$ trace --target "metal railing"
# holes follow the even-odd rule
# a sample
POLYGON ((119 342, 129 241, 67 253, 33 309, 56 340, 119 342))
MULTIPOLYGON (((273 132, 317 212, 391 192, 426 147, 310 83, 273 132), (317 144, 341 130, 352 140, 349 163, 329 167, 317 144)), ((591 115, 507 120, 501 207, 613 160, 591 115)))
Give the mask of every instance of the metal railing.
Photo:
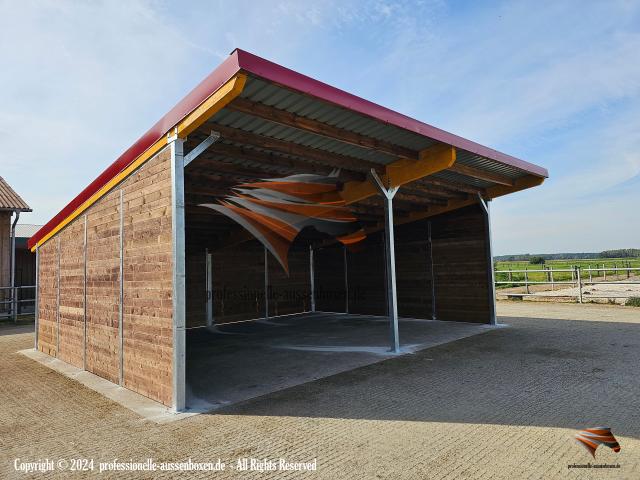
POLYGON ((35 310, 35 292, 36 286, 19 286, 15 287, 0 287, 0 318, 12 318, 16 322, 19 315, 33 314, 35 310), (33 295, 29 295, 28 291, 33 291, 33 295))
MULTIPOLYGON (((565 285, 577 289, 576 294, 555 295, 561 297, 576 297, 579 303, 583 303, 584 288, 589 285, 640 285, 640 281, 632 278, 640 274, 640 267, 607 267, 603 265, 603 267, 585 268, 578 266, 567 268, 554 269, 553 267, 540 269, 508 270, 495 270, 496 278, 501 274, 507 274, 507 280, 496 280, 494 285, 509 285, 526 288, 524 293, 502 292, 496 289, 496 294, 511 296, 547 296, 548 290, 531 293, 530 287, 536 285, 550 285, 553 292, 556 285, 565 285), (543 273, 547 280, 530 280, 529 275, 533 273, 543 273), (618 278, 613 280, 611 276, 607 279, 607 272, 614 272, 613 276, 618 278), (626 280, 620 278, 620 272, 624 272, 622 276, 626 276, 626 280), (521 279, 515 278, 514 274, 524 277, 521 279), (560 274, 561 279, 556 278, 560 274)), ((589 298, 603 298, 607 299, 628 298, 634 295, 596 295, 589 293, 589 298)))

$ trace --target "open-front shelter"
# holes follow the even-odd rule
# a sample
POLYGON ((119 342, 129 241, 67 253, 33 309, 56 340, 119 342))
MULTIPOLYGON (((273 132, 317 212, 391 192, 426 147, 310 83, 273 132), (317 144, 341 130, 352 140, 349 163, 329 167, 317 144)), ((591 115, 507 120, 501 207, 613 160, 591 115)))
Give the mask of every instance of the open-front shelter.
POLYGON ((495 324, 489 209, 489 200, 543 183, 547 170, 410 118, 243 51, 237 50, 29 240, 29 247, 37 252, 38 292, 35 348, 178 410, 185 409, 186 329, 313 311, 388 316, 390 350, 403 347, 397 316, 495 324), (288 274, 256 232, 206 205, 223 205, 243 185, 298 175, 332 177, 343 208, 355 216, 367 237, 351 247, 314 228, 305 228, 292 238, 287 252, 288 274))

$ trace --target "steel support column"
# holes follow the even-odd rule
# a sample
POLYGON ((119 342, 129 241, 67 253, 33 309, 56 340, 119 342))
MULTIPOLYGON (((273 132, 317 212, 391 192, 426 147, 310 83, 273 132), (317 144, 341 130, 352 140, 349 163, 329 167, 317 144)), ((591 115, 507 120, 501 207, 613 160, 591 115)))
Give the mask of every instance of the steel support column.
POLYGON ((86 213, 84 216, 84 228, 83 251, 83 319, 84 323, 83 334, 83 369, 87 371, 87 231, 88 231, 87 227, 88 223, 86 213))
POLYGON ((39 253, 39 247, 40 246, 36 245, 36 260, 35 283, 35 306, 34 310, 35 324, 35 331, 34 348, 37 352, 38 348, 39 324, 39 266, 40 262, 39 253))
POLYGON ((207 248, 205 251, 206 277, 206 323, 207 327, 211 327, 214 325, 213 310, 213 294, 212 261, 212 255, 207 248))
POLYGON ((344 277, 345 299, 345 313, 349 313, 349 294, 348 275, 347 252, 347 248, 343 244, 343 251, 344 273, 344 277))
POLYGON ((310 276, 310 311, 314 313, 316 309, 315 294, 315 285, 314 262, 314 253, 313 246, 309 244, 309 254, 310 276))
POLYGON ((118 326, 119 344, 119 385, 124 386, 124 354, 123 356, 124 338, 123 322, 124 316, 123 302, 124 296, 124 280, 123 276, 124 272, 124 193, 122 188, 120 188, 120 205, 119 209, 120 218, 119 249, 119 322, 118 326))
POLYGON ((385 245, 387 254, 385 256, 386 266, 387 298, 388 314, 390 322, 390 330, 391 352, 400 353, 397 300, 396 276, 395 265, 394 230, 393 211, 393 199, 399 188, 395 187, 387 188, 383 183, 376 171, 373 168, 370 173, 374 183, 384 198, 385 222, 385 245))
POLYGON ((431 292, 432 320, 436 320, 436 307, 435 284, 435 278, 433 258, 432 228, 432 224, 430 220, 428 223, 428 243, 429 257, 431 277, 431 292))
POLYGON ((172 207, 173 273, 173 368, 172 376, 173 382, 173 410, 178 411, 184 411, 186 407, 186 335, 185 328, 186 324, 185 249, 185 212, 184 189, 184 140, 176 135, 168 136, 167 141, 171 150, 172 207))
POLYGON ((265 320, 269 318, 269 286, 268 263, 268 251, 266 247, 264 247, 264 309, 265 307, 264 316, 265 320))
POLYGON ((497 325, 496 308, 495 278, 495 274, 493 265, 491 225, 490 218, 490 211, 489 200, 485 201, 478 192, 478 197, 484 214, 485 226, 485 231, 487 232, 486 245, 486 257, 488 273, 488 279, 487 277, 489 296, 489 323, 492 325, 497 325))

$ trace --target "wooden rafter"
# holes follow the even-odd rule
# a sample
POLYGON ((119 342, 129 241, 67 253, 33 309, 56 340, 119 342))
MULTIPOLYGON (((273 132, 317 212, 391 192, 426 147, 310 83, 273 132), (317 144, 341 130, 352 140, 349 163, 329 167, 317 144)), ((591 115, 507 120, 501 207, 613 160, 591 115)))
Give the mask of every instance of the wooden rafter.
POLYGON ((283 140, 213 123, 209 123, 210 127, 220 133, 224 139, 232 142, 277 152, 298 157, 335 168, 345 168, 351 170, 363 172, 367 172, 372 168, 382 170, 383 166, 377 163, 344 155, 333 153, 323 150, 309 147, 283 140))
POLYGON ((506 176, 492 172, 475 168, 470 166, 456 163, 449 168, 450 171, 466 176, 489 182, 507 186, 514 186, 514 180, 506 176))
POLYGON ((244 98, 238 97, 226 107, 226 108, 264 119, 268 121, 314 134, 363 148, 383 152, 393 156, 415 160, 418 159, 419 152, 417 151, 340 128, 267 105, 258 102, 254 102, 244 98))

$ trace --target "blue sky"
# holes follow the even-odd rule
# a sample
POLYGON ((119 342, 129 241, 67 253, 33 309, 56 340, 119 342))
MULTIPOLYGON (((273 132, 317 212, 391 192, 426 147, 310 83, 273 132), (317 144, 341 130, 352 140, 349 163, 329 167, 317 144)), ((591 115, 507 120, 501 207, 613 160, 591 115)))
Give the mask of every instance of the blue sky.
POLYGON ((4 176, 35 210, 23 218, 25 223, 45 223, 236 47, 242 48, 431 124, 548 168, 551 176, 543 186, 493 201, 494 253, 597 251, 611 248, 640 247, 640 35, 640 1, 583 2, 353 1, 235 1, 165 2, 131 0, 127 2, 1 1, 0 36, 0 138, 2 147, 0 175, 4 176))

